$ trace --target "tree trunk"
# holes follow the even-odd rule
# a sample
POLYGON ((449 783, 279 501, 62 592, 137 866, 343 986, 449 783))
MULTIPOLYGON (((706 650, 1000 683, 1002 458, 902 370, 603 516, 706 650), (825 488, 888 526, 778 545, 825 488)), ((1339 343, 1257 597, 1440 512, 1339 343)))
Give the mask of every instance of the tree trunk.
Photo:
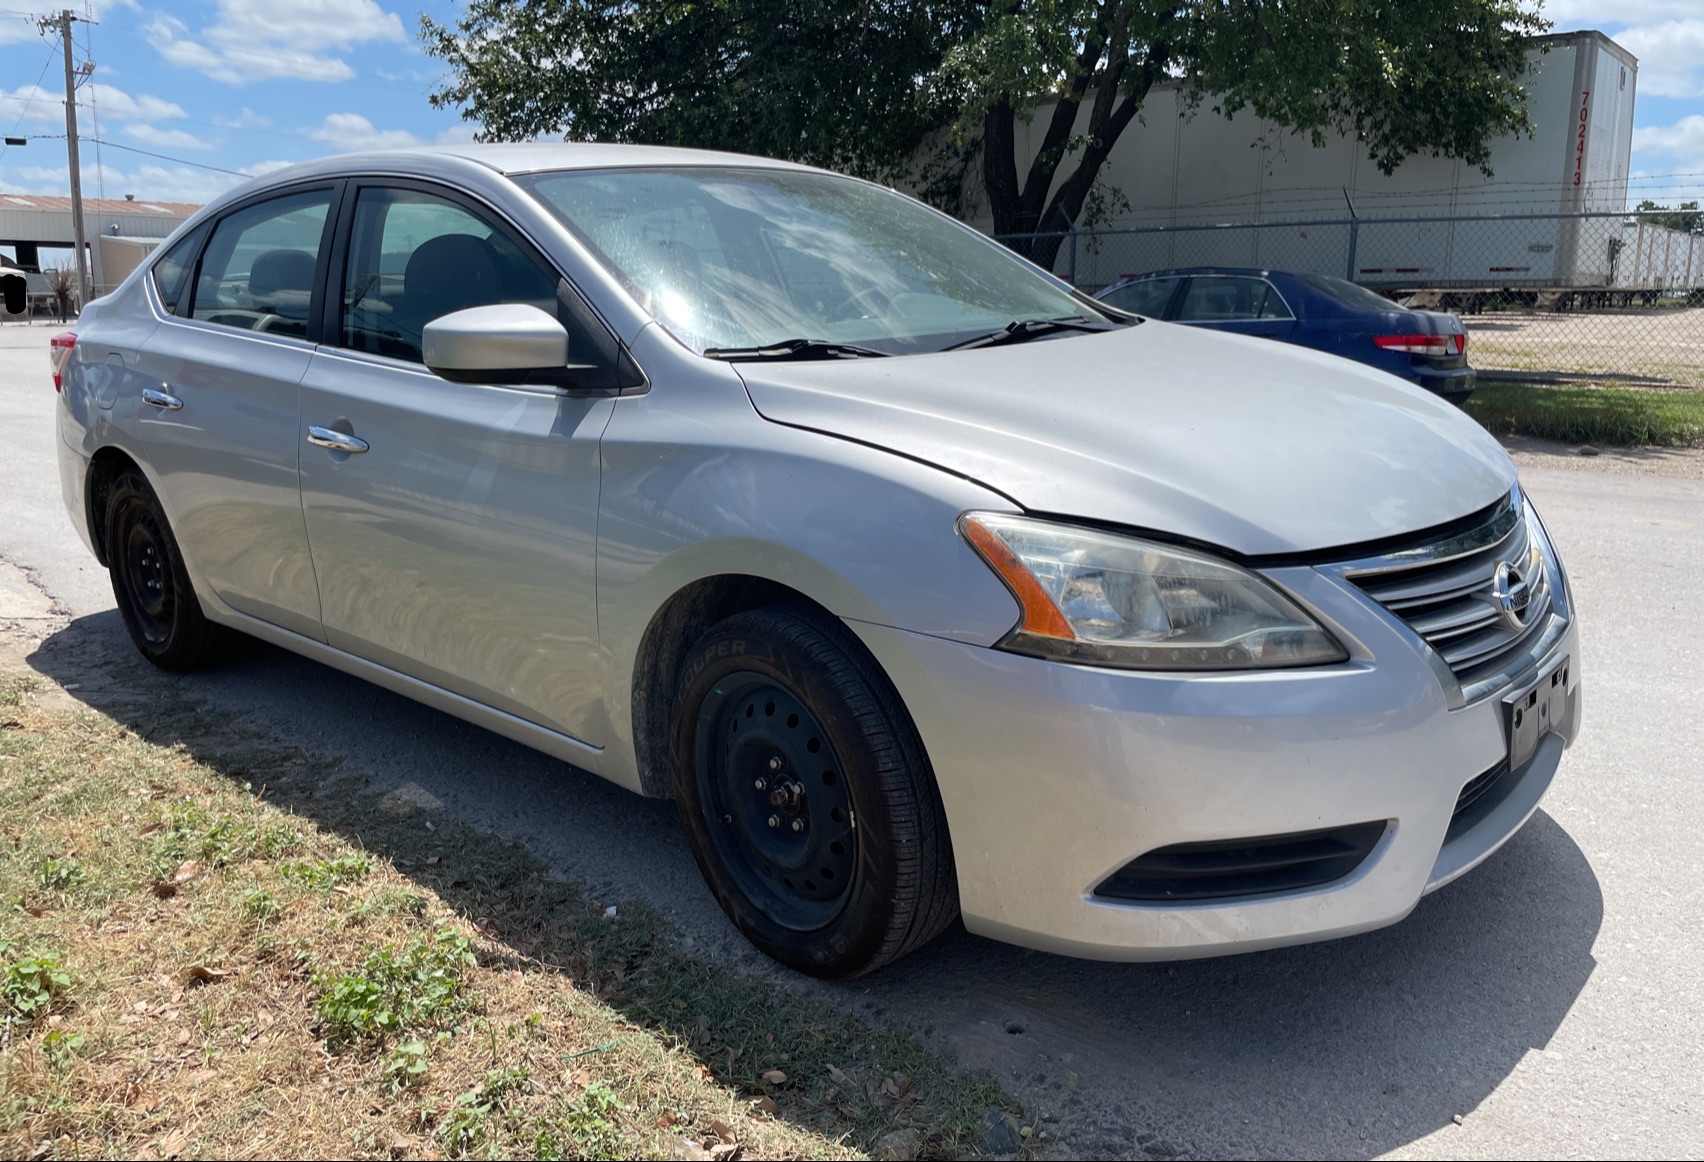
POLYGON ((1109 4, 1085 43, 1064 90, 1060 93, 1039 151, 1032 160, 1021 192, 1017 183, 1017 161, 1014 156, 1016 112, 1008 100, 1000 100, 985 116, 984 176, 996 233, 1010 247, 1050 271, 1067 234, 1074 226, 1114 145, 1141 107, 1154 82, 1163 75, 1171 50, 1164 36, 1175 15, 1168 13, 1158 21, 1157 34, 1144 48, 1134 78, 1126 76, 1130 60, 1127 28, 1132 14, 1121 5, 1109 4), (1084 99, 1092 85, 1094 89, 1087 139, 1069 176, 1049 198, 1084 99))

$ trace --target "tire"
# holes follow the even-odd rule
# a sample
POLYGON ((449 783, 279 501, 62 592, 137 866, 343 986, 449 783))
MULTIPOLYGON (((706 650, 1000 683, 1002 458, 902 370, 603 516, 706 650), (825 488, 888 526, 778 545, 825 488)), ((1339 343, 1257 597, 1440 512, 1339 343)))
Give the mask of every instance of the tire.
POLYGON ((139 471, 125 470, 111 483, 104 523, 109 572, 117 605, 127 632, 143 656, 160 668, 173 671, 189 671, 228 658, 239 635, 205 619, 165 513, 151 487, 139 471))
POLYGON ((689 655, 675 704, 675 791, 681 818, 702 873, 729 918, 758 948, 781 963, 820 978, 844 978, 868 972, 909 953, 939 934, 958 914, 957 887, 944 815, 923 747, 896 693, 876 666, 837 621, 809 609, 771 608, 737 614, 713 627, 689 655))

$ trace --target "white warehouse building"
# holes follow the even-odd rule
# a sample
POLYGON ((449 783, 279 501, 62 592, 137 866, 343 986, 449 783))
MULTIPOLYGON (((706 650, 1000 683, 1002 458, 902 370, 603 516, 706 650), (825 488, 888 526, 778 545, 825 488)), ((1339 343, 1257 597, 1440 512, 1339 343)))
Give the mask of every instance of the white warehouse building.
MULTIPOLYGON (((84 220, 92 285, 97 296, 116 286, 156 246, 200 207, 194 204, 144 201, 128 196, 124 200, 84 198, 84 220)), ((38 272, 50 266, 73 263, 74 235, 69 197, 0 193, 0 256, 28 272, 29 294, 36 300, 48 295, 46 277, 38 272)))
MULTIPOLYGON (((1350 135, 1328 134, 1324 144, 1261 119, 1246 108, 1230 119, 1213 111, 1210 98, 1193 107, 1179 84, 1155 85, 1137 119, 1120 135, 1098 179, 1104 191, 1099 218, 1076 226, 1102 233, 1095 245, 1062 245, 1056 271, 1085 286, 1148 270, 1195 265, 1286 266, 1340 275, 1371 285, 1488 286, 1627 286, 1637 259, 1643 273, 1651 243, 1617 218, 1563 218, 1593 212, 1619 216, 1628 209, 1637 58, 1599 31, 1578 31, 1534 38, 1526 86, 1532 136, 1507 135, 1491 142, 1490 176, 1460 160, 1415 154, 1386 175, 1369 159, 1365 146, 1350 135), (1378 219, 1473 217, 1506 217, 1494 229, 1481 222, 1373 222, 1378 219), (1363 220, 1353 234, 1343 223, 1363 220)), ((1021 174, 1041 144, 1052 104, 1043 102, 1030 122, 1017 125, 1015 147, 1021 174)), ((965 189, 969 221, 986 231, 993 229, 978 187, 965 189)), ((1044 223, 1043 231, 1069 231, 1071 222, 1044 223)), ((1089 111, 1085 102, 1076 132, 1086 133, 1089 111)), ((1071 172, 1069 158, 1056 176, 1056 186, 1071 172)))

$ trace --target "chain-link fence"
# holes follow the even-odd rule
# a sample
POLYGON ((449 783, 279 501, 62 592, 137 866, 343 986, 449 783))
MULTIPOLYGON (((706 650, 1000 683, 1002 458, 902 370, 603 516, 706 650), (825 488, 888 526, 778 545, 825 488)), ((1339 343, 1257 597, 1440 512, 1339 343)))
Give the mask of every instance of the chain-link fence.
POLYGON ((1704 388, 1704 234, 1673 228, 1638 213, 1581 213, 1357 218, 1148 226, 996 238, 1079 287, 1093 292, 1129 276, 1167 269, 1212 266, 1294 270, 1345 277, 1408 306, 1460 313, 1470 330, 1469 361, 1494 377, 1585 381, 1658 387, 1704 388))

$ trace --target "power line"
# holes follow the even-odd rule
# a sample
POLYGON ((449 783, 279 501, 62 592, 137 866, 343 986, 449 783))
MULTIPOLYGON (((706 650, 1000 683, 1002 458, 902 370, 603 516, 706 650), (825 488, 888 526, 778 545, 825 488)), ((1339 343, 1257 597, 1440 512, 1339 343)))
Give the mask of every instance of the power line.
MULTIPOLYGON (((104 165, 101 155, 100 132, 96 86, 91 82, 89 90, 91 118, 96 146, 97 178, 98 196, 104 201, 106 197, 104 185, 104 165)), ((92 42, 94 25, 91 0, 85 0, 85 10, 84 49, 85 61, 92 66, 93 62, 92 42)))
MULTIPOLYGON (((29 98, 7 98, 24 101, 24 108, 20 113, 9 136, 15 136, 18 128, 27 115, 34 101, 41 91, 41 83, 45 78, 45 74, 58 54, 57 49, 51 48, 37 81, 29 98)), ((0 145, 0 158, 3 158, 10 145, 0 145)))
MULTIPOLYGON (((192 167, 245 178, 253 178, 254 174, 241 171, 232 170, 186 159, 90 137, 83 139, 99 145, 192 167)), ((29 136, 33 139, 44 139, 63 140, 65 135, 38 134, 29 136)))

